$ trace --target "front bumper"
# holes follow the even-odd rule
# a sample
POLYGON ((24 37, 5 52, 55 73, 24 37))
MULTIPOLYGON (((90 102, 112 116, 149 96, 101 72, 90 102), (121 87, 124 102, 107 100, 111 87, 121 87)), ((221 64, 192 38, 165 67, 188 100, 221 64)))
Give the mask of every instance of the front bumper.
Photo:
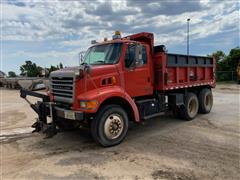
POLYGON ((84 120, 84 113, 82 112, 69 110, 62 108, 56 106, 55 108, 54 106, 56 113, 57 117, 64 118, 64 119, 77 120, 84 120))

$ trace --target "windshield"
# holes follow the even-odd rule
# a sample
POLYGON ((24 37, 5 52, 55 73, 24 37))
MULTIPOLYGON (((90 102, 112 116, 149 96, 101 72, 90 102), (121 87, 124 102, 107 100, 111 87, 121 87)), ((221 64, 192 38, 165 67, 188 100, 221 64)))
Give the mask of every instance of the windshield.
POLYGON ((84 63, 91 64, 91 65, 104 64, 114 64, 118 62, 119 57, 121 53, 121 49, 122 45, 121 43, 114 43, 110 44, 106 44, 94 46, 88 49, 84 57, 84 63))

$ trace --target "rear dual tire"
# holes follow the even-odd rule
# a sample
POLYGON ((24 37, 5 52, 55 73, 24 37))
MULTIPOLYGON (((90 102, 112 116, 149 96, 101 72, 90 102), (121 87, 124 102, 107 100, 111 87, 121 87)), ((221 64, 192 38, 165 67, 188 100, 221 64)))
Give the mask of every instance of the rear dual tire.
POLYGON ((203 114, 206 114, 210 112, 212 108, 213 102, 213 97, 211 89, 205 88, 206 89, 202 89, 199 94, 199 112, 203 114))
POLYGON ((197 116, 198 112, 204 114, 206 114, 210 112, 212 108, 213 102, 213 97, 211 89, 205 88, 199 92, 198 98, 196 94, 191 92, 187 94, 187 96, 185 100, 185 106, 177 107, 174 110, 174 114, 175 116, 185 120, 191 120, 195 118, 197 116))
POLYGON ((185 107, 184 107, 179 110, 180 112, 180 117, 185 120, 190 120, 194 119, 197 115, 199 107, 199 102, 197 97, 195 93, 188 93, 186 98, 185 101, 185 107))

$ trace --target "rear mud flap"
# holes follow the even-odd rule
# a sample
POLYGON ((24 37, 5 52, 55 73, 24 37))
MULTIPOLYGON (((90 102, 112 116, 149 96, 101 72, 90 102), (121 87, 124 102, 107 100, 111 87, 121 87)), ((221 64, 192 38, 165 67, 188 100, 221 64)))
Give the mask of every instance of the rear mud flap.
POLYGON ((183 104, 181 105, 176 106, 179 108, 180 117, 182 118, 186 116, 186 106, 183 104))

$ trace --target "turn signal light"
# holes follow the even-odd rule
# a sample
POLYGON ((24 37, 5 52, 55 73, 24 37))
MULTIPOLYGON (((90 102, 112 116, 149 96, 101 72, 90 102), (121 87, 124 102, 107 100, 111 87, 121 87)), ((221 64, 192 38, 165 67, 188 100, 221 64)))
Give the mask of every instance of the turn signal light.
POLYGON ((112 84, 115 85, 117 81, 115 76, 113 76, 112 79, 112 84))
POLYGON ((115 33, 112 38, 113 38, 113 40, 117 39, 121 39, 121 32, 119 31, 115 31, 115 33))
POLYGON ((91 101, 81 101, 80 104, 81 108, 88 109, 95 109, 96 108, 98 103, 96 102, 98 101, 93 100, 91 101))

